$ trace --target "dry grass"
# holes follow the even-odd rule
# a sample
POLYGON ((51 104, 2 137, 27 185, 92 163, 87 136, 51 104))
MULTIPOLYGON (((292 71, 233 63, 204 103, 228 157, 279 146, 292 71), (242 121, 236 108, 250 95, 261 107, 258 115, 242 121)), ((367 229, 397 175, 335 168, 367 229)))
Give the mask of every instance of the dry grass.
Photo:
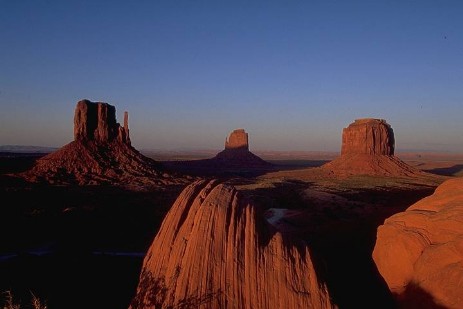
MULTIPOLYGON (((11 291, 6 291, 3 293, 5 296, 5 300, 4 304, 3 309, 21 309, 21 304, 19 303, 15 303, 13 295, 11 291)), ((36 297, 31 291, 31 304, 33 309, 47 309, 48 307, 45 302, 44 304, 38 297, 36 297)))

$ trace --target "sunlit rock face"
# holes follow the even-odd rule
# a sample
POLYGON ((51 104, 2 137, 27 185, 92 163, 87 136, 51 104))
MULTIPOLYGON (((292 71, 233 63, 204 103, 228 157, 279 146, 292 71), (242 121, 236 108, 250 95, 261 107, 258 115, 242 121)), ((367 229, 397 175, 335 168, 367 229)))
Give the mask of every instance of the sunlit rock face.
POLYGON ((390 156, 394 155, 394 148, 395 144, 394 135, 392 128, 385 120, 381 119, 366 118, 364 119, 358 119, 347 127, 343 129, 341 155, 356 154, 381 155, 386 155, 390 156))
POLYGON ((323 169, 336 176, 364 175, 379 176, 418 176, 424 174, 394 156, 395 141, 393 130, 385 120, 381 119, 366 118, 356 120, 346 128, 343 129, 342 138, 341 156, 334 160, 324 165, 323 169))
POLYGON ((381 274, 392 292, 404 308, 463 308, 463 178, 448 180, 437 188, 434 194, 419 201, 403 212, 396 214, 389 218, 378 228, 377 239, 373 253, 373 258, 381 274))
POLYGON ((179 307, 192 308, 333 308, 325 285, 319 281, 317 274, 312 263, 310 251, 304 243, 287 238, 266 222, 259 210, 243 197, 233 187, 214 181, 197 181, 186 188, 179 196, 164 220, 145 258, 136 295, 131 304, 131 308, 175 308, 179 307))
POLYGON ((235 129, 229 136, 227 140, 226 138, 225 145, 225 149, 242 149, 249 150, 248 138, 248 134, 246 133, 244 129, 235 129))

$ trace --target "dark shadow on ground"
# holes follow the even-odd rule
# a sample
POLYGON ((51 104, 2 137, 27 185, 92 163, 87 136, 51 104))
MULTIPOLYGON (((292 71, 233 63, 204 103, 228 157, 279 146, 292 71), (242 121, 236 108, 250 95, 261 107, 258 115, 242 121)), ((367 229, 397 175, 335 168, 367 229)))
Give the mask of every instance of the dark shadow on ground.
POLYGON ((292 237, 297 237, 306 241, 310 247, 317 271, 326 283, 334 302, 341 308, 398 308, 384 280, 379 273, 372 258, 372 254, 376 239, 377 228, 390 216, 404 210, 417 201, 433 192, 436 187, 428 186, 417 187, 410 189, 379 187, 372 189, 360 189, 353 191, 344 191, 337 193, 345 198, 345 205, 339 205, 339 199, 334 206, 330 200, 324 204, 317 204, 316 200, 308 200, 304 195, 304 191, 314 184, 295 181, 289 181, 273 184, 273 187, 246 190, 242 192, 265 208, 283 208, 297 210, 301 210, 301 218, 286 218, 287 228, 286 232, 292 233, 292 237))
POLYGON ((334 220, 318 231, 307 237, 313 251, 319 259, 317 264, 325 271, 328 288, 336 304, 341 308, 396 308, 397 306, 384 280, 379 273, 372 258, 372 254, 376 239, 376 233, 378 226, 382 224, 385 219, 398 212, 403 211, 417 201, 433 192, 434 188, 425 187, 415 190, 390 189, 387 191, 382 188, 358 191, 347 196, 348 200, 366 204, 375 205, 376 210, 370 213, 365 208, 365 215, 352 218, 348 220, 334 220))
POLYGON ((272 172, 296 170, 313 167, 318 167, 328 162, 327 160, 269 160, 270 166, 250 166, 235 164, 224 164, 211 159, 205 159, 203 160, 179 161, 162 161, 161 164, 165 167, 167 171, 180 173, 192 176, 228 178, 237 177, 254 178, 272 172))
POLYGON ((409 308, 432 309, 447 309, 447 307, 437 303, 433 296, 415 284, 409 284, 406 288, 405 292, 397 297, 399 299, 399 303, 398 308, 404 309, 409 308))
POLYGON ((459 173, 463 171, 463 164, 458 164, 450 167, 442 168, 438 168, 426 170, 423 170, 426 172, 439 175, 448 176, 455 176, 459 173))
POLYGON ((2 184, 0 192, 4 202, 0 208, 0 236, 0 292, 11 290, 15 296, 23 300, 30 300, 30 291, 40 298, 47 301, 50 308, 127 308, 135 292, 142 261, 142 256, 110 256, 103 254, 95 255, 94 252, 146 252, 170 207, 184 186, 172 186, 160 191, 140 192, 128 191, 121 188, 109 186, 89 186, 85 187, 40 185, 14 181, 6 176, 1 176, 2 184), (12 256, 8 260, 4 256, 12 256))
POLYGON ((33 167, 34 164, 37 160, 46 155, 46 153, 20 153, 0 152, 0 174, 13 173, 17 173, 26 171, 33 167))

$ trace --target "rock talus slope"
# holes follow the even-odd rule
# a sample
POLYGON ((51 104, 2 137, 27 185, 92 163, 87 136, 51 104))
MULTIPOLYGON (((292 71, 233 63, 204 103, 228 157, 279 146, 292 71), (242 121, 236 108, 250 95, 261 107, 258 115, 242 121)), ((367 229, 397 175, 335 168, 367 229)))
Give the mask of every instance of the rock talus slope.
POLYGON ((244 199, 240 195, 233 187, 221 184, 216 181, 198 181, 187 187, 180 195, 167 215, 145 258, 136 295, 131 304, 131 308, 165 308, 176 307, 199 308, 333 308, 325 285, 319 281, 308 248, 302 243, 287 239, 266 222, 256 208, 244 199))
POLYGON ((386 220, 383 225, 378 228, 377 239, 373 254, 373 258, 381 274, 391 290, 404 307, 425 308, 441 306, 440 308, 463 308, 463 178, 448 180, 438 187, 434 194, 419 201, 405 211, 394 215, 386 220))

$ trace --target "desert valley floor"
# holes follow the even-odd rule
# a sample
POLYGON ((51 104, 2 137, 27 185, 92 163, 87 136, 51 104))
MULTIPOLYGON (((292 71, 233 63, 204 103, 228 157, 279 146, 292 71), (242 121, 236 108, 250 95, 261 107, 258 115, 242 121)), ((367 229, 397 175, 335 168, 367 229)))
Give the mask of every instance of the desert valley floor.
MULTIPOLYGON (((274 165, 269 167, 246 169, 232 167, 223 169, 203 169, 181 163, 206 158, 209 154, 145 152, 147 156, 163 163, 165 171, 187 179, 184 183, 161 186, 149 190, 145 189, 106 185, 66 186, 27 183, 10 175, 30 168, 42 154, 1 153, 0 160, 2 206, 0 208, 1 227, 0 270, 0 290, 13 292, 18 298, 27 301, 31 293, 46 301, 50 308, 127 308, 135 294, 143 259, 167 212, 184 187, 198 178, 217 178, 232 185, 259 205, 268 221, 286 233, 302 238, 310 244, 315 264, 330 292, 333 302, 341 308, 394 308, 394 302, 385 282, 379 274, 372 259, 377 227, 388 217, 404 210, 417 201, 432 194, 437 186, 449 178, 463 175, 463 155, 423 153, 403 153, 398 156, 409 165, 427 172, 432 176, 419 177, 354 176, 338 177, 320 172, 318 167, 334 158, 337 154, 317 153, 287 153, 269 152, 258 155, 274 165)), ((423 291, 421 298, 427 297, 423 291)))

